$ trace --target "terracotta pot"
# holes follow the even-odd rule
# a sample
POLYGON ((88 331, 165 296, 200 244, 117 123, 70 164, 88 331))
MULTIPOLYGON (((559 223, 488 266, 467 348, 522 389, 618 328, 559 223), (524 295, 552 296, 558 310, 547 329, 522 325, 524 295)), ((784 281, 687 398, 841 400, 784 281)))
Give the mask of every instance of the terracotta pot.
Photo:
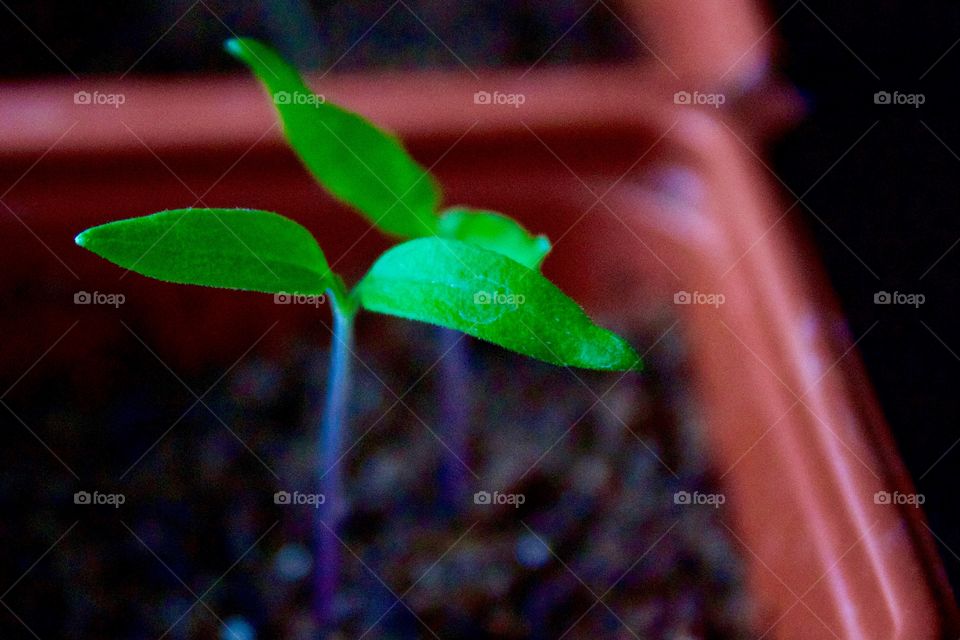
MULTIPOLYGON (((637 68, 607 70, 599 83, 594 69, 553 70, 526 78, 501 73, 475 82, 463 74, 344 77, 323 82, 321 91, 398 132, 447 187, 447 201, 501 209, 558 241, 546 271, 595 315, 635 320, 671 308, 688 348, 693 386, 715 466, 729 497, 723 520, 742 548, 757 609, 757 631, 776 638, 937 638, 956 628, 955 607, 919 508, 875 501, 876 492, 913 492, 859 364, 853 337, 848 333, 809 245, 781 214, 787 208, 769 186, 756 160, 716 115, 673 105, 672 87, 637 68), (525 94, 520 108, 473 103, 477 90, 525 94), (722 305, 674 304, 677 292, 724 295, 722 305)), ((260 297, 160 285, 135 276, 119 280, 115 270, 72 246, 72 235, 90 224, 192 204, 263 207, 297 218, 314 231, 339 267, 356 276, 386 244, 357 217, 340 209, 316 187, 281 141, 268 103, 250 80, 239 77, 199 80, 25 84, 7 87, 0 98, 0 168, 5 194, 4 298, 20 304, 2 321, 5 335, 31 335, 31 340, 3 341, 4 373, 21 373, 74 319, 97 324, 103 316, 95 309, 70 307, 69 298, 76 290, 122 291, 129 297, 124 316, 184 370, 204 362, 223 361, 257 336, 277 309, 260 297), (124 93, 123 107, 75 105, 75 90, 124 93)), ((102 322, 102 343, 64 344, 47 355, 53 365, 70 367, 106 345, 130 339, 116 322, 102 322)), ((299 330, 315 321, 308 311, 291 310, 279 332, 299 330)))

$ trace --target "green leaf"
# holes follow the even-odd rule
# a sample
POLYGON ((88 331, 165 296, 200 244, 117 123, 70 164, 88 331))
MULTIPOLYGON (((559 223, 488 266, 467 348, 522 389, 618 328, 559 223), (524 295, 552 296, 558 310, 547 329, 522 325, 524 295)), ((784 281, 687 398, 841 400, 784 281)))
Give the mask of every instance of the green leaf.
POLYGON ((554 364, 605 370, 624 370, 641 367, 640 358, 621 337, 594 324, 579 306, 537 271, 530 269, 503 255, 455 240, 423 238, 397 245, 382 255, 356 288, 361 305, 372 311, 456 329, 528 356, 554 364))
POLYGON ((265 292, 285 292, 309 294, 322 294, 334 281, 323 253, 311 233, 292 220, 271 212, 245 209, 182 209, 162 212, 147 216, 121 220, 90 228, 76 237, 76 243, 115 264, 143 275, 169 282, 265 292))
POLYGON ((441 214, 437 235, 446 238, 458 240, 505 255, 531 269, 537 269, 551 248, 549 240, 543 235, 534 236, 513 219, 500 213, 462 208, 452 208, 441 214))
POLYGON ((282 121, 288 141, 315 179, 338 199, 356 208, 384 232, 406 238, 433 235, 436 225, 436 213, 440 199, 439 189, 430 174, 412 159, 396 138, 380 129, 359 115, 327 102, 308 88, 297 71, 269 46, 250 38, 229 39, 225 45, 228 52, 247 65, 269 93, 282 121))

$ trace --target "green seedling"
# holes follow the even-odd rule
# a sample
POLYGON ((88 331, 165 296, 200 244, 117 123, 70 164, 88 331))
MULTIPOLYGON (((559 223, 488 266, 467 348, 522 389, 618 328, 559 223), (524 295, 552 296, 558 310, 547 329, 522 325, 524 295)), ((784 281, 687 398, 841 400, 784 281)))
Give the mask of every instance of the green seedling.
POLYGON ((339 570, 339 544, 336 531, 346 511, 340 460, 347 431, 347 403, 351 390, 355 317, 361 310, 424 322, 470 335, 553 365, 612 371, 640 369, 642 360, 624 339, 592 322, 579 305, 541 274, 539 268, 551 247, 546 237, 532 235, 510 217, 495 212, 456 207, 440 212, 441 193, 434 177, 411 157, 397 139, 356 114, 316 97, 293 68, 268 46, 250 39, 233 39, 225 45, 229 52, 248 65, 272 97, 289 143, 313 177, 333 196, 359 212, 376 228, 400 241, 375 260, 364 276, 351 287, 331 268, 318 241, 299 223, 272 212, 248 209, 178 209, 112 222, 85 230, 76 237, 77 244, 121 267, 161 281, 267 293, 327 294, 333 317, 331 356, 325 405, 317 440, 316 483, 327 499, 315 528, 316 554, 315 607, 319 625, 330 625, 330 608, 339 570))

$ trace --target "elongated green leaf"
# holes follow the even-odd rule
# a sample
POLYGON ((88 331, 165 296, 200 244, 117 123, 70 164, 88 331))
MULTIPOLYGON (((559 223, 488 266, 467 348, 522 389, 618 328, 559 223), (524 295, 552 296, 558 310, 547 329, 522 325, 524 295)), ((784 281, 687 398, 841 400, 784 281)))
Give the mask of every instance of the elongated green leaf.
POLYGON ((182 209, 162 212, 142 217, 121 220, 88 229, 76 237, 76 243, 115 264, 146 276, 169 282, 265 292, 285 292, 309 294, 322 294, 333 281, 325 258, 315 239, 304 227, 289 219, 271 212, 245 209, 182 209))
POLYGON ((543 235, 534 236, 513 219, 497 212, 456 208, 452 208, 441 214, 437 234, 441 237, 463 241, 507 256, 532 270, 538 268, 551 248, 549 240, 543 235))
POLYGON ((436 225, 436 213, 440 198, 439 190, 432 176, 411 158, 397 139, 358 115, 328 102, 310 90, 295 69, 270 47, 253 39, 241 38, 226 41, 227 51, 246 64, 264 86, 271 97, 282 121, 288 141, 315 179, 337 198, 359 210, 374 224, 387 233, 406 238, 433 235, 436 225))
POLYGON ((424 238, 403 243, 389 250, 380 257, 356 289, 362 306, 372 311, 430 323, 455 329, 549 363, 593 369, 620 370, 639 368, 640 359, 629 345, 617 335, 594 324, 579 306, 537 271, 530 269, 503 255, 455 240, 424 238))

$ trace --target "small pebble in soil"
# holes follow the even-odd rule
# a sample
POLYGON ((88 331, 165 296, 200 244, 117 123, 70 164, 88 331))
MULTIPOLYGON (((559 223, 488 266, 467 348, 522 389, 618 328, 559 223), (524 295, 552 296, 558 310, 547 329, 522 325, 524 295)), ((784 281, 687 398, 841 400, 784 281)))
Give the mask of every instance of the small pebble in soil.
POLYGON ((221 629, 220 640, 256 640, 256 634, 254 628, 245 618, 238 616, 234 616, 225 619, 221 629))
POLYGON ((296 582, 304 579, 309 575, 313 567, 313 559, 311 553, 303 544, 289 543, 281 547, 274 557, 274 571, 278 577, 287 582, 296 582))

